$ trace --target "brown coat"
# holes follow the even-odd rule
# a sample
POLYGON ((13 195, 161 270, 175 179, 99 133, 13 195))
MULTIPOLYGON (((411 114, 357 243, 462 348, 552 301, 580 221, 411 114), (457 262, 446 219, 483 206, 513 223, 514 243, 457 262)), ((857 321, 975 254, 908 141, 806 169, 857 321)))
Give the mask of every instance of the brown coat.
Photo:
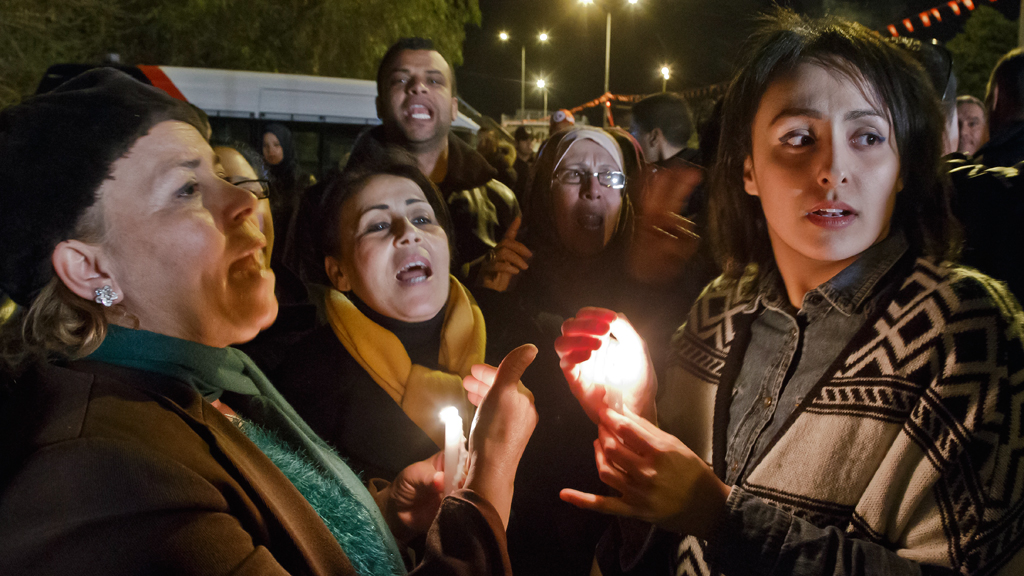
MULTIPOLYGON (((0 409, 0 435, 6 445, 0 455, 0 574, 31 574, 356 574, 342 549, 314 511, 284 475, 238 429, 185 383, 155 374, 82 361, 67 367, 46 366, 20 379, 0 409)), ((502 523, 491 505, 469 490, 446 499, 428 535, 426 555, 416 574, 510 574, 502 523)))

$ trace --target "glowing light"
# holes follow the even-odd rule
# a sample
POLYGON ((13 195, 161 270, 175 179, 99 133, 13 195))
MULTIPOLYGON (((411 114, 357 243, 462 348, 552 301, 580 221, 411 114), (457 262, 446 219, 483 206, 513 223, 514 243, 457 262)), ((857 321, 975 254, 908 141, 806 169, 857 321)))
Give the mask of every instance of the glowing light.
POLYGON ((463 420, 457 408, 452 405, 441 410, 440 417, 445 424, 444 471, 444 495, 450 494, 458 485, 464 475, 464 465, 467 455, 465 447, 465 438, 463 430, 463 420))
POLYGON ((502 41, 508 41, 509 39, 509 35, 507 32, 503 31, 499 33, 499 39, 502 41))
POLYGON ((536 83, 536 84, 538 88, 543 89, 546 87, 546 81, 543 79, 538 79, 536 83))
POLYGON ((664 79, 666 79, 666 80, 670 78, 670 70, 668 66, 662 66, 661 69, 661 73, 664 79))
POLYGON ((970 10, 974 10, 975 6, 972 0, 961 0, 964 5, 965 6, 970 10))
POLYGON ((947 3, 950 8, 953 12, 957 16, 961 15, 961 10, 957 1, 954 0, 947 3))
POLYGON ((541 32, 538 37, 541 42, 545 42, 549 40, 549 34, 545 32, 541 32))
POLYGON ((586 5, 591 5, 593 4, 593 0, 579 0, 579 4, 586 5))
POLYGON ((925 27, 930 27, 931 23, 929 15, 925 12, 923 12, 919 14, 920 18, 925 27))
POLYGON ((890 24, 888 27, 889 32, 891 33, 893 37, 898 37, 899 35, 897 30, 895 26, 890 24))
POLYGON ((913 33, 914 29, 912 24, 909 18, 908 19, 904 19, 902 23, 909 32, 913 33))
POLYGON ((602 386, 606 389, 606 403, 614 410, 621 412, 624 398, 632 399, 632 395, 640 391, 647 381, 647 360, 642 339, 627 323, 620 319, 612 321, 609 334, 601 338, 601 346, 591 354, 591 358, 580 365, 580 378, 584 385, 589 387, 602 386))
POLYGON ((638 3, 638 0, 629 0, 629 4, 634 5, 638 3))

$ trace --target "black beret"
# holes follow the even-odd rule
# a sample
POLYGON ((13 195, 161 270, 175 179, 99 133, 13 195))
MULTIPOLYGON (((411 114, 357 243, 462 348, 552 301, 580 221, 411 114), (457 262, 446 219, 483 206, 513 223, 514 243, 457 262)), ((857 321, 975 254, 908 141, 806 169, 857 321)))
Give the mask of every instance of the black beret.
POLYGON ((111 171, 112 165, 155 125, 168 120, 182 121, 195 126, 205 137, 207 126, 193 107, 159 89, 139 82, 120 72, 107 67, 86 72, 66 82, 52 92, 36 96, 0 112, 0 292, 6 292, 17 304, 28 305, 54 274, 50 257, 57 244, 72 237, 80 217, 96 201, 96 193, 111 171))

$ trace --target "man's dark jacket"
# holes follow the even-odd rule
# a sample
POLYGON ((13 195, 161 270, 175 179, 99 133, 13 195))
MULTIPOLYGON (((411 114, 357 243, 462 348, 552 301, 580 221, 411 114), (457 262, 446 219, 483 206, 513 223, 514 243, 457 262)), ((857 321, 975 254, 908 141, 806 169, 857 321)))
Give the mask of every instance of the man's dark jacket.
POLYGON ((978 150, 973 159, 975 163, 990 167, 1003 167, 1013 166, 1024 160, 1024 121, 1019 121, 1010 124, 993 135, 991 139, 978 150))
POLYGON ((1024 176, 1020 172, 1024 164, 1011 167, 989 167, 956 157, 948 161, 954 191, 952 211, 964 228, 964 245, 961 262, 1007 284, 1010 290, 1019 299, 1024 296, 1024 214, 1024 176))

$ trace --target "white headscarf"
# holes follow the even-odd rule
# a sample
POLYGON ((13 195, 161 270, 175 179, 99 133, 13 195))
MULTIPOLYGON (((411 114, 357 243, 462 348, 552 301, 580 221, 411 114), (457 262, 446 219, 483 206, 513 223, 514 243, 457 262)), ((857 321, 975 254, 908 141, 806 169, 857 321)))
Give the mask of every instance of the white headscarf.
POLYGON ((558 144, 556 155, 558 159, 553 170, 557 170, 570 148, 576 143, 583 140, 589 140, 598 144, 611 155, 620 171, 624 171, 624 160, 622 152, 619 146, 608 133, 598 128, 580 126, 568 129, 558 144))

